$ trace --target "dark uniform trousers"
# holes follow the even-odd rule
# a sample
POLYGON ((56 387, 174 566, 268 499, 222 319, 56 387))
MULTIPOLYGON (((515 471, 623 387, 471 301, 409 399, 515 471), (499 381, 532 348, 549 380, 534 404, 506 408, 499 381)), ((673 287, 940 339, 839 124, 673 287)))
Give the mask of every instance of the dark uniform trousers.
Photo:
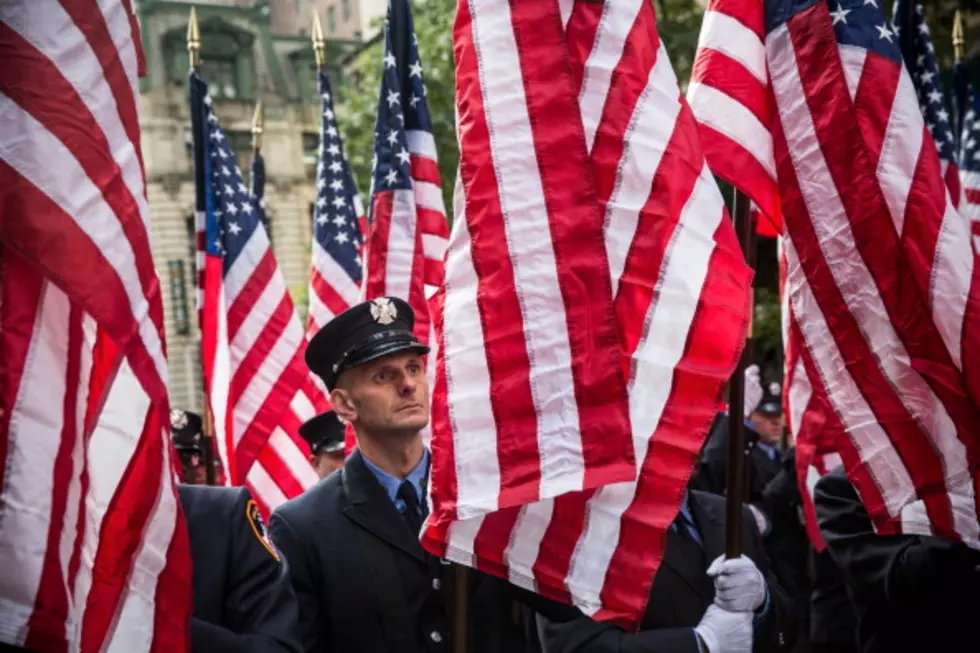
POLYGON ((180 485, 178 489, 189 532, 193 565, 193 590, 194 610, 190 626, 193 653, 299 653, 301 649, 295 633, 298 623, 298 610, 285 563, 278 560, 271 547, 262 540, 261 524, 249 516, 250 494, 246 488, 234 488, 180 485))
MULTIPOLYGON (((725 499, 712 494, 690 491, 689 507, 702 540, 703 547, 673 527, 667 532, 665 555, 653 583, 647 608, 638 633, 628 633, 610 624, 598 623, 584 617, 564 624, 539 618, 544 653, 698 653, 698 643, 693 631, 714 599, 714 584, 706 573, 708 565, 725 551, 725 499)), ((769 653, 786 650, 792 643, 796 630, 792 603, 769 571, 767 560, 754 519, 747 509, 743 509, 743 551, 757 566, 766 578, 770 600, 769 609, 756 625, 754 636, 754 651, 769 653)))
POLYGON ((810 558, 812 549, 803 519, 803 505, 798 483, 795 465, 795 449, 790 448, 783 456, 782 469, 765 488, 762 494, 764 511, 770 522, 770 529, 764 540, 774 574, 784 589, 797 606, 797 615, 799 628, 795 653, 806 653, 809 649, 811 587, 810 558))
POLYGON ((819 479, 815 487, 814 500, 820 529, 830 555, 840 571, 856 611, 858 650, 868 653, 902 653, 906 652, 978 650, 977 622, 980 617, 980 553, 960 543, 929 536, 899 535, 882 536, 875 533, 866 510, 841 467, 819 479))
MULTIPOLYGON (((342 468, 296 498, 280 506, 270 519, 270 533, 278 549, 288 559, 292 582, 300 604, 300 636, 306 653, 440 653, 451 650, 447 604, 450 595, 451 568, 425 552, 376 478, 366 466, 359 452, 353 453, 342 468)), ((520 651, 519 629, 500 611, 510 607, 495 580, 471 573, 470 632, 487 634, 470 651, 520 651)))

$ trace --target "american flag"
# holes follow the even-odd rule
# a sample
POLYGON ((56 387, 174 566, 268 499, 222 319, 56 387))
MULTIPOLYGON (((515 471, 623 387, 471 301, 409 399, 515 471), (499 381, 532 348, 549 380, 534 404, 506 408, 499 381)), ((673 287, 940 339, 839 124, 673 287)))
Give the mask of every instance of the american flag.
POLYGON ((964 190, 964 201, 961 207, 961 213, 970 221, 975 254, 980 255, 980 121, 977 116, 979 106, 972 86, 969 80, 967 68, 961 63, 956 63, 954 73, 959 131, 959 159, 961 179, 964 190))
POLYGON ((307 330, 310 337, 334 317, 358 302, 362 277, 361 249, 363 242, 364 211, 344 149, 333 108, 332 91, 327 73, 320 71, 319 76, 319 88, 322 114, 321 135, 316 178, 317 195, 314 207, 310 289, 307 330))
POLYGON ((778 185, 769 127, 775 110, 768 83, 764 40, 765 28, 761 5, 764 0, 708 0, 686 97, 698 121, 705 157, 713 172, 745 193, 767 219, 756 222, 766 234, 783 230, 778 185))
POLYGON ((142 165, 138 105, 142 58, 137 21, 128 3, 115 0, 86 3, 22 0, 0 3, 0 129, 0 448, 0 642, 37 650, 181 651, 186 646, 191 608, 191 562, 186 527, 177 501, 169 444, 167 365, 160 283, 153 266, 147 198, 142 165))
MULTIPOLYGON (((776 111, 769 126, 785 222, 786 294, 813 368, 844 431, 838 451, 879 532, 935 534, 979 546, 977 506, 980 417, 980 285, 973 281, 975 262, 966 225, 948 199, 937 150, 919 110, 913 83, 903 64, 896 36, 878 5, 861 0, 795 5, 786 0, 742 1, 731 5, 761 22, 767 15, 765 54, 776 111)), ((798 470, 804 484, 807 470, 798 470)))
POLYGON ((443 259, 448 237, 448 228, 431 119, 425 98, 424 77, 408 0, 389 0, 386 19, 382 79, 375 133, 370 234, 366 250, 367 262, 363 296, 368 299, 384 296, 396 296, 408 302, 416 314, 415 333, 423 343, 431 341, 431 323, 427 301, 442 284, 444 273, 443 259))
MULTIPOLYGON (((215 112, 204 81, 193 71, 190 76, 190 97, 195 146, 202 361, 217 446, 229 485, 247 485, 266 515, 284 501, 299 494, 319 480, 308 460, 308 446, 297 433, 301 423, 326 407, 326 401, 303 362, 306 338, 263 225, 261 199, 249 192, 215 112)), ((252 179, 258 189, 262 186, 265 168, 260 156, 255 157, 252 179)))
MULTIPOLYGON (((949 191, 955 207, 959 208, 963 201, 963 193, 954 145, 954 136, 936 61, 935 52, 922 3, 917 0, 896 0, 893 9, 893 28, 903 59, 912 79, 919 105, 930 133, 936 145, 941 163, 943 178, 949 191)), ((845 9, 841 13, 835 20, 846 20, 849 12, 845 9)))
POLYGON ((665 533, 677 512, 695 460, 741 350, 747 330, 750 277, 714 178, 704 161, 695 124, 658 35, 652 3, 645 0, 590 3, 470 0, 459 3, 455 31, 461 171, 447 268, 433 413, 432 512, 422 539, 428 549, 550 597, 572 603, 594 618, 634 627, 642 615, 662 553, 665 533), (514 489, 523 469, 540 470, 521 505, 480 515, 477 510, 523 499, 514 489), (598 457, 616 449, 625 425, 629 449, 609 458, 598 457), (619 463, 632 459, 626 481, 615 482, 619 463), (597 330, 613 322, 619 343, 597 330), (620 401, 626 401, 629 422, 619 421, 620 401), (548 498, 576 486, 597 488, 548 498), (588 466, 610 463, 602 474, 588 466), (611 374, 622 369, 626 386, 611 374))
POLYGON ((843 463, 838 450, 838 443, 844 434, 842 425, 830 402, 822 379, 817 372, 812 357, 807 349, 797 320, 785 289, 786 277, 786 260, 781 238, 777 244, 779 262, 782 339, 784 347, 784 386, 783 400, 786 425, 795 444, 795 460, 800 487, 805 528, 811 542, 819 552, 826 547, 818 526, 813 498, 814 488, 819 478, 843 463))

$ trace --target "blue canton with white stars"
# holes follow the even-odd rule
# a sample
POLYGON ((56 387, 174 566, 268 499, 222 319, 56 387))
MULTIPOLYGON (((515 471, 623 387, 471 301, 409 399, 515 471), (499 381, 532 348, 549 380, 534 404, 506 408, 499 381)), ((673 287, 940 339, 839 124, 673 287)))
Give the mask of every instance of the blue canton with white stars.
POLYGON ((208 255, 223 257, 224 272, 229 270, 256 229, 265 229, 257 200, 243 183, 241 171, 236 164, 235 156, 214 112, 210 95, 204 98, 206 120, 205 133, 208 140, 206 150, 209 161, 206 167, 206 182, 210 182, 207 192, 207 235, 206 250, 208 255))
POLYGON ((422 131, 432 133, 431 120, 425 99, 426 92, 416 38, 409 6, 407 0, 390 0, 385 23, 385 42, 382 77, 376 124, 372 185, 372 193, 411 188, 411 158, 405 131, 422 131))
POLYGON ((836 36, 839 44, 860 47, 889 58, 900 64, 902 59, 897 36, 888 22, 880 5, 883 0, 827 0, 836 36))
POLYGON ((326 74, 321 71, 319 78, 322 117, 321 126, 321 141, 317 166, 316 183, 317 193, 314 208, 314 237, 324 251, 334 259, 355 283, 360 283, 362 276, 361 258, 359 254, 363 238, 358 220, 360 205, 352 172, 344 151, 333 108, 331 84, 326 74))
MULTIPOLYGON (((961 126, 959 154, 959 161, 960 169, 969 172, 980 172, 980 119, 978 121, 976 96, 972 86, 969 82, 964 80, 965 108, 963 115, 961 126)), ((965 71, 960 70, 956 72, 965 77, 965 71)))
POLYGON ((940 83, 934 48, 925 19, 923 5, 915 0, 896 0, 893 16, 893 30, 899 35, 899 42, 906 66, 911 76, 923 116, 936 144, 941 159, 948 162, 955 162, 954 140, 950 117, 940 83))

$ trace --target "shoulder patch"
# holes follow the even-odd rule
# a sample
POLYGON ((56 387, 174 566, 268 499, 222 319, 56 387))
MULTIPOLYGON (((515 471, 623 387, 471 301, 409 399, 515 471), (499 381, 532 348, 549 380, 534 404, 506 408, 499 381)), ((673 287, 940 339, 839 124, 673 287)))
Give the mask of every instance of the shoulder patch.
POLYGON ((257 539, 262 545, 275 559, 279 563, 280 557, 271 540, 267 532, 256 502, 250 498, 246 505, 246 517, 257 539))

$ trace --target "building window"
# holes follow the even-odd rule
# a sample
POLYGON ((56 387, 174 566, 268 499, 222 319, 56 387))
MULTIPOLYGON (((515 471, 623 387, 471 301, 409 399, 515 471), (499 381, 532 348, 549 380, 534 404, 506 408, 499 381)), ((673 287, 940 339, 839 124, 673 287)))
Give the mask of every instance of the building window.
POLYGON ((342 0, 342 7, 343 19, 345 23, 349 21, 351 17, 351 5, 350 0, 342 0))
POLYGON ((335 7, 332 6, 327 9, 328 27, 328 34, 334 34, 336 30, 336 14, 335 7))
POLYGON ((310 180, 315 180, 316 168, 318 160, 320 140, 320 134, 313 132, 303 132, 302 137, 303 161, 305 165, 307 176, 310 180))
MULTIPOLYGON (((201 23, 202 41, 201 63, 199 73, 209 86, 209 92, 215 100, 241 99, 252 97, 252 86, 255 75, 253 53, 254 36, 249 32, 241 30, 219 19, 210 18, 201 23)), ((183 85, 187 80, 189 64, 186 42, 186 27, 179 27, 164 33, 162 45, 168 82, 183 85)))
POLYGON ((237 77, 237 65, 235 59, 210 59, 200 61, 200 75, 208 84, 209 93, 213 99, 237 99, 240 95, 237 77))
POLYGON ((189 308, 186 294, 184 264, 184 260, 174 259, 167 262, 171 299, 171 314, 175 331, 178 335, 186 335, 190 333, 189 308))
POLYGON ((185 225, 188 248, 188 256, 192 264, 196 265, 197 244, 196 243, 196 219, 194 213, 185 218, 185 225))

